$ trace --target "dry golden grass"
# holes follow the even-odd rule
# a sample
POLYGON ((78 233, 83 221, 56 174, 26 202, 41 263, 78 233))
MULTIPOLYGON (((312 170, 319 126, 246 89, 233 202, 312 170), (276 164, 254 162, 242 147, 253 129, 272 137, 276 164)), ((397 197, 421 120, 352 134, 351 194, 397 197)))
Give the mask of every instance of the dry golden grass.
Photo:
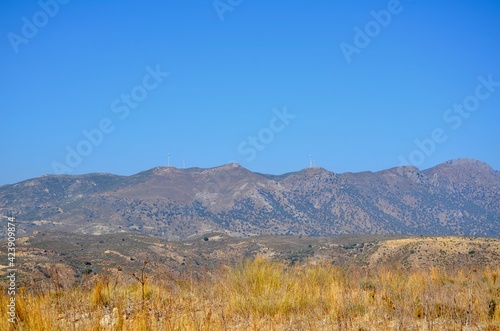
POLYGON ((174 278, 167 273, 153 268, 145 269, 146 279, 143 285, 127 271, 114 270, 87 280, 77 287, 65 288, 53 286, 37 290, 22 288, 16 296, 17 325, 7 323, 6 313, 8 297, 4 292, 0 298, 0 312, 4 317, 0 323, 0 329, 37 330, 221 330, 489 330, 500 330, 500 269, 446 271, 435 268, 417 271, 408 271, 391 268, 372 270, 357 268, 345 269, 329 265, 292 266, 259 258, 233 267, 226 267, 217 272, 191 273, 186 278, 174 278))

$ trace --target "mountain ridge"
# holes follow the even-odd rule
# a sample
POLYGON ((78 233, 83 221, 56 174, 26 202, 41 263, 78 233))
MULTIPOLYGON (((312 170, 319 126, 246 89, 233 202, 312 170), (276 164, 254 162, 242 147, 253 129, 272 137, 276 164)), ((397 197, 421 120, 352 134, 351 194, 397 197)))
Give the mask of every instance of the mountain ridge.
POLYGON ((297 235, 326 236, 342 234, 404 234, 500 236, 500 173, 483 162, 472 159, 456 159, 422 171, 412 166, 396 167, 375 172, 336 173, 320 167, 308 168, 280 175, 272 175, 253 172, 235 163, 209 168, 193 168, 157 167, 129 176, 100 173, 77 175, 47 175, 0 187, 0 213, 17 216, 21 225, 20 231, 28 233, 38 230, 57 230, 88 234, 127 232, 138 232, 173 239, 184 239, 194 235, 218 231, 234 236, 269 235, 297 235))
POLYGON ((239 167, 255 174, 267 177, 274 177, 279 178, 304 171, 316 170, 320 169, 329 172, 337 174, 346 174, 375 173, 407 168, 412 168, 424 172, 434 168, 446 165, 452 165, 474 164, 481 165, 485 168, 500 174, 500 170, 493 169, 488 163, 471 158, 458 158, 443 162, 432 167, 420 170, 418 167, 411 165, 398 166, 374 171, 366 170, 355 172, 348 171, 344 172, 336 172, 319 166, 313 167, 307 167, 302 169, 281 174, 268 174, 250 170, 242 166, 238 163, 229 163, 218 166, 206 168, 194 167, 184 168, 180 168, 173 166, 158 166, 130 175, 122 175, 104 172, 94 172, 74 175, 72 174, 43 174, 37 177, 30 178, 11 184, 2 184, 0 187, 13 185, 36 179, 47 177, 71 177, 100 175, 104 176, 123 177, 130 177, 153 171, 157 169, 171 169, 183 171, 197 171, 212 170, 224 168, 225 169, 233 167, 234 168, 239 167))

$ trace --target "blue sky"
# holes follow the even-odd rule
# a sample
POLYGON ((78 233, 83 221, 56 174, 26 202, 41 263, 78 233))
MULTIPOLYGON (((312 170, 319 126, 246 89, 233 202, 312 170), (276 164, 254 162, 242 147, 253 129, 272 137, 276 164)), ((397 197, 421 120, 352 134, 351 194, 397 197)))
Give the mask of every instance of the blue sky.
POLYGON ((309 166, 310 154, 317 165, 336 172, 375 171, 408 163, 424 169, 453 158, 468 157, 480 159, 500 171, 500 55, 500 3, 496 1, 407 0, 395 1, 299 1, 275 2, 251 0, 157 1, 92 1, 65 0, 19 1, 8 0, 0 2, 0 87, 2 92, 0 127, 0 184, 6 184, 46 174, 65 172, 75 174, 102 172, 128 175, 157 166, 170 164, 177 167, 212 167, 235 161, 253 171, 276 174, 299 170, 309 166), (453 110, 454 105, 462 106, 462 110, 453 110))

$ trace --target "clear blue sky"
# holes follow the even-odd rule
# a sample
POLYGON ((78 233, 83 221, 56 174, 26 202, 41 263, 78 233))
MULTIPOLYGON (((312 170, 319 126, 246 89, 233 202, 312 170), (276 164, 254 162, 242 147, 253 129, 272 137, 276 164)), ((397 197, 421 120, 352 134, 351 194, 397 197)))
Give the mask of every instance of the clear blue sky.
POLYGON ((299 170, 309 165, 309 155, 322 167, 337 172, 375 171, 403 164, 400 157, 420 168, 428 168, 452 158, 469 157, 485 161, 500 171, 500 85, 500 35, 500 1, 427 0, 375 1, 292 1, 222 0, 216 3, 219 13, 212 0, 196 1, 64 1, 55 8, 53 0, 31 1, 8 0, 0 2, 0 88, 2 92, 0 111, 0 185, 70 169, 73 174, 104 172, 127 175, 167 163, 167 153, 172 166, 211 167, 235 161, 253 171, 276 174, 299 170), (453 106, 463 104, 466 100, 468 109, 453 111, 453 106), (94 133, 93 142, 83 134, 84 130, 94 133), (283 114, 285 107, 289 118, 281 119, 275 114, 283 114), (81 154, 68 157, 68 149, 81 154), (480 83, 479 76, 494 83, 480 83), (149 72, 160 71, 155 80, 149 72), (127 98, 133 92, 137 102, 127 98), (378 24, 372 11, 379 13, 378 24), (94 130, 102 130, 102 139, 94 130))

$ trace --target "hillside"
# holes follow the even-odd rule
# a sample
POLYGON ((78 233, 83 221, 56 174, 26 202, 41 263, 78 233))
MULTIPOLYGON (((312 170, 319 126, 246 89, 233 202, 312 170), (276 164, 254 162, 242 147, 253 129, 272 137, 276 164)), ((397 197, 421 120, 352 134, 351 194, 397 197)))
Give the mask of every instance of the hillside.
POLYGON ((159 167, 130 176, 120 176, 108 174, 66 175, 48 175, 14 184, 0 186, 0 214, 13 215, 17 218, 19 236, 38 231, 61 231, 85 234, 106 234, 128 232, 154 235, 169 240, 182 240, 214 231, 242 237, 257 235, 291 235, 328 236, 342 234, 387 234, 500 236, 500 173, 484 163, 467 158, 447 162, 430 169, 421 171, 414 167, 400 167, 377 172, 345 173, 339 174, 320 168, 309 168, 279 176, 254 173, 236 164, 231 164, 211 169, 159 167))
MULTIPOLYGON (((397 330, 497 330, 500 326, 500 311, 496 308, 500 298, 499 273, 500 239, 476 237, 445 237, 366 235, 329 237, 263 236, 236 238, 218 233, 183 241, 169 242, 157 237, 130 233, 95 235, 86 235, 57 232, 38 232, 33 235, 18 238, 16 242, 16 280, 18 291, 16 298, 16 314, 19 326, 31 330, 142 330, 165 329, 202 330, 397 330)), ((6 315, 9 297, 4 295, 0 297, 2 315, 6 315)), ((0 321, 0 329, 7 329, 7 319, 0 321)), ((0 264, 0 274, 6 275, 7 266, 0 264)), ((6 293, 6 281, 2 287, 2 293, 6 293)))
MULTIPOLYGON (((90 273, 99 275, 120 265, 125 273, 135 272, 140 269, 144 260, 150 261, 149 270, 160 273, 165 272, 180 275, 192 272, 203 274, 207 271, 220 269, 220 265, 235 265, 241 261, 259 256, 267 259, 294 264, 327 264, 348 267, 361 267, 372 270, 393 266, 409 270, 425 270, 431 267, 447 269, 498 267, 500 258, 500 239, 464 237, 424 237, 375 235, 325 237, 269 236, 258 236, 250 238, 233 238, 223 234, 217 233, 185 241, 168 242, 157 237, 138 234, 83 235, 58 232, 40 232, 30 236, 18 238, 16 255, 20 276, 26 281, 40 280, 53 283, 55 275, 68 286, 79 281, 85 274, 90 273)), ((0 273, 6 266, 0 265, 0 273)))
MULTIPOLYGON (((138 234, 82 235, 63 233, 43 232, 17 239, 17 262, 16 329, 39 330, 311 330, 500 330, 500 291, 499 276, 500 239, 464 237, 420 237, 376 235, 328 237, 269 236, 246 238, 233 238, 223 234, 215 234, 186 241, 168 242, 156 237, 138 234)), ((7 317, 9 295, 1 295, 0 312, 7 317)), ((0 323, 0 330, 12 329, 5 317, 0 323)), ((2 293, 6 293, 7 282, 2 282, 2 293)))

